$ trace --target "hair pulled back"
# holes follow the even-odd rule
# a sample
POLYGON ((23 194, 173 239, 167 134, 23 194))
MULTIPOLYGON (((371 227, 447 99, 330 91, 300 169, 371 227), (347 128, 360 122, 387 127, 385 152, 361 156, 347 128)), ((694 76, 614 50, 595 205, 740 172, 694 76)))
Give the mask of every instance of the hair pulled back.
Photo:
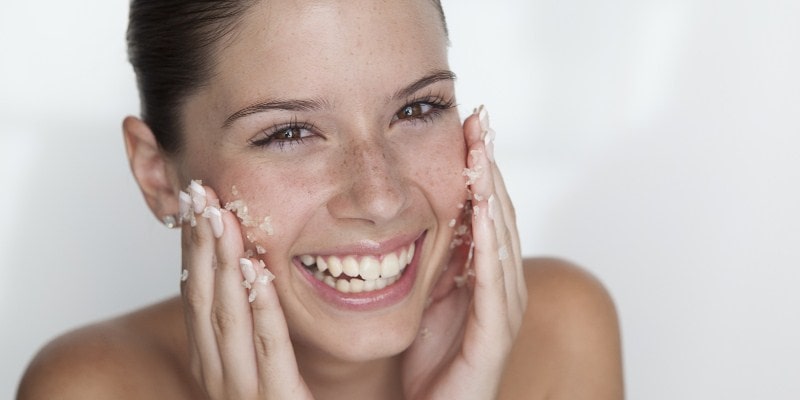
POLYGON ((211 77, 214 67, 214 56, 219 41, 233 30, 244 13, 256 1, 250 0, 132 0, 130 4, 129 23, 127 33, 128 56, 135 72, 140 95, 142 119, 149 125, 162 149, 169 153, 179 152, 181 142, 178 134, 181 130, 179 115, 183 102, 191 93, 204 85, 211 77))

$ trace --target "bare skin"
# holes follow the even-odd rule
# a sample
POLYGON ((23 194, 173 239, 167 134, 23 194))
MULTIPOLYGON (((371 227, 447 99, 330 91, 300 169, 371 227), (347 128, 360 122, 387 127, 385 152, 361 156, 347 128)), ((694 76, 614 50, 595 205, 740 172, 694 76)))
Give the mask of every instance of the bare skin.
MULTIPOLYGON (((600 284, 583 270, 557 259, 525 259, 525 280, 530 294, 523 324, 505 369, 498 399, 622 399, 623 392, 619 336, 616 313, 611 300, 600 284)), ((176 297, 124 316, 77 330, 61 337, 45 347, 31 364, 20 386, 18 399, 135 399, 150 398, 195 399, 203 398, 203 391, 195 382, 190 372, 181 300, 176 297)))
POLYGON ((302 2, 271 0, 250 9, 220 53, 217 70, 207 84, 187 98, 181 118, 185 132, 182 153, 164 154, 146 123, 131 116, 122 123, 131 167, 148 204, 156 217, 181 214, 186 222, 182 226, 182 268, 188 277, 181 285, 181 298, 70 334, 48 346, 32 364, 20 388, 20 399, 74 398, 349 399, 413 399, 570 398, 614 399, 622 397, 619 338, 613 304, 601 286, 584 272, 554 260, 523 260, 514 209, 493 154, 493 136, 487 113, 480 108, 461 124, 455 105, 454 76, 448 67, 444 29, 429 1, 375 2, 364 0, 302 2), (356 259, 362 269, 355 273, 368 285, 363 260, 385 260, 414 246, 416 255, 405 260, 407 270, 377 290, 349 291, 350 280, 333 284, 333 267, 315 278, 320 258, 356 259), (219 207, 241 198, 256 223, 219 207))

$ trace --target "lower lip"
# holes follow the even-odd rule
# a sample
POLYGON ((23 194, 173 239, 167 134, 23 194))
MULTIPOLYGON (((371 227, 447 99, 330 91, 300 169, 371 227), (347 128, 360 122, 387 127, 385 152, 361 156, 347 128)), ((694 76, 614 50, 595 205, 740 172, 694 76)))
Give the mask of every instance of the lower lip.
POLYGON ((324 299, 335 307, 345 310, 354 311, 369 311, 389 307, 400 302, 407 297, 414 285, 418 264, 421 254, 422 244, 426 236, 424 232, 415 242, 416 251, 414 257, 395 283, 382 289, 367 292, 355 293, 343 293, 338 291, 317 279, 309 269, 296 262, 295 266, 300 270, 314 290, 324 299))

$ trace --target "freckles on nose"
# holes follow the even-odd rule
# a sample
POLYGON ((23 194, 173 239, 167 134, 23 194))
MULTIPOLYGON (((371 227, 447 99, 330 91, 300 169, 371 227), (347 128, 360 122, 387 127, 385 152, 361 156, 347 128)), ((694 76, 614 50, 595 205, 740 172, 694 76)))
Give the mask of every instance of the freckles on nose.
POLYGON ((399 170, 402 166, 378 143, 362 143, 346 151, 342 160, 338 163, 340 167, 336 176, 342 184, 340 192, 329 202, 329 209, 333 215, 340 217, 355 218, 375 221, 386 220, 395 216, 404 209, 407 204, 407 195, 403 188, 403 180, 399 170))

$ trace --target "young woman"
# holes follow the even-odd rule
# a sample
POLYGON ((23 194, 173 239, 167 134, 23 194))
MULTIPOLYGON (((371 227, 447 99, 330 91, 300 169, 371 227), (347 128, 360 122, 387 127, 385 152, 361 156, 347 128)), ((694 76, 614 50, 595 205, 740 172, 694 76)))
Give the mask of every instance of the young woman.
POLYGON ((522 259, 513 208, 492 153, 494 136, 485 107, 460 123, 447 55, 447 31, 440 3, 430 0, 376 1, 144 1, 132 1, 128 44, 142 99, 142 120, 131 116, 122 123, 131 167, 152 212, 169 226, 182 229, 181 297, 67 334, 47 346, 32 363, 19 388, 19 399, 75 398, 262 399, 617 399, 622 397, 619 333, 613 304, 600 284, 581 270, 554 259, 522 259))

